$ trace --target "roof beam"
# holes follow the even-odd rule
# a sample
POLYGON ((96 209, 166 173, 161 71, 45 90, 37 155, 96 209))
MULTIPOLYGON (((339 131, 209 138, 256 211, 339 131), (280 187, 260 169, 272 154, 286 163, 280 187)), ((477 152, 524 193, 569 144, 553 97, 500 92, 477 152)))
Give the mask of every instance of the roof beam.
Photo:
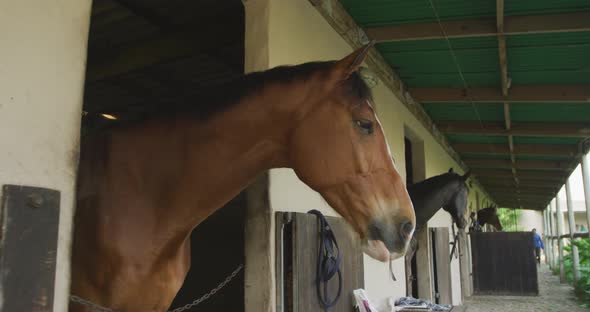
MULTIPOLYGON (((514 146, 514 155, 532 155, 555 156, 564 156, 575 157, 578 153, 578 149, 575 145, 537 144, 518 144, 514 146)), ((504 144, 492 144, 470 143, 456 143, 452 145, 456 151, 463 154, 487 154, 500 155, 504 154, 507 155, 511 153, 508 146, 504 144)))
MULTIPOLYGON (((508 96, 509 83, 507 68, 507 54, 506 41, 504 33, 504 0, 496 0, 496 19, 499 60, 501 76, 501 83, 502 95, 505 100, 508 96)), ((510 133, 508 136, 508 142, 511 164, 511 169, 515 183, 518 185, 518 179, 515 164, 516 163, 515 158, 513 137, 510 133)), ((510 107, 508 102, 504 100, 503 107, 504 111, 505 129, 509 132, 511 128, 510 107)))
MULTIPOLYGON (((560 181, 550 180, 544 180, 535 178, 523 177, 520 180, 520 184, 527 187, 560 187, 560 181)), ((513 185, 514 181, 511 179, 503 177, 483 177, 480 182, 486 187, 513 185)))
MULTIPOLYGON (((546 172, 532 171, 519 171, 519 177, 526 178, 531 178, 539 180, 548 181, 560 181, 566 177, 566 170, 560 173, 556 173, 548 174, 546 172)), ((473 169, 473 174, 481 178, 482 182, 489 177, 509 178, 512 177, 512 172, 508 170, 494 169, 473 169)), ((526 181, 521 184, 525 185, 526 181)))
POLYGON ((520 188, 518 193, 514 188, 502 187, 486 187, 488 188, 486 189, 492 193, 509 194, 508 193, 531 194, 554 194, 557 190, 557 188, 553 188, 547 187, 543 188, 537 187, 533 187, 523 186, 520 188))
MULTIPOLYGON (((373 27, 366 29, 367 35, 378 42, 389 42, 411 40, 438 39, 444 38, 441 28, 445 29, 448 38, 454 38, 480 36, 493 36, 497 35, 496 21, 492 18, 441 22, 441 26, 437 22, 404 24, 392 26, 373 27)), ((556 32, 590 31, 590 11, 578 12, 554 14, 513 16, 505 17, 504 26, 504 33, 507 35, 524 34, 534 34, 556 32)))
POLYGON ((510 128, 508 131, 502 123, 488 122, 473 122, 454 121, 450 122, 437 122, 437 127, 441 132, 455 134, 471 134, 495 136, 503 136, 507 135, 520 136, 547 137, 564 137, 581 138, 590 137, 590 123, 582 124, 584 123, 518 123, 510 122, 510 128))
MULTIPOLYGON (((571 161, 555 160, 516 160, 515 167, 516 165, 516 169, 523 170, 553 170, 562 171, 571 170, 571 161)), ((473 159, 467 158, 463 161, 471 168, 490 168, 509 169, 513 166, 510 160, 498 159, 473 159)))
POLYGON ((579 85, 530 85, 512 86, 508 98, 504 97, 501 90, 495 87, 471 87, 468 89, 461 87, 417 87, 408 89, 415 99, 421 102, 503 102, 506 100, 511 103, 518 102, 586 102, 590 104, 590 84, 581 84, 579 85))

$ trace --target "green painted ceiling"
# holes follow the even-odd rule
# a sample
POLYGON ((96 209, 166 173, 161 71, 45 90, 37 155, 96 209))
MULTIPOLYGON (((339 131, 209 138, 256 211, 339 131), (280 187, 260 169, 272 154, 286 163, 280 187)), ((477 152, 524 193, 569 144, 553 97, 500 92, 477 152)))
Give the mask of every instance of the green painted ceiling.
MULTIPOLYGON (((498 48, 498 39, 494 36, 478 36, 466 38, 434 39, 378 43, 377 48, 386 60, 409 88, 416 87, 463 87, 462 73, 468 87, 484 86, 501 88, 501 78, 498 48)), ((512 86, 537 85, 561 85, 590 84, 590 31, 513 35, 506 35, 508 76, 512 86)), ((496 0, 420 0, 416 1, 388 0, 339 0, 360 26, 364 28, 405 24, 436 22, 432 2, 442 21, 485 19, 495 20, 496 0)), ((528 103, 510 103, 510 115, 512 123, 531 123, 590 124, 590 100, 586 102, 572 103, 556 102, 528 103)), ((440 102, 436 103, 423 102, 422 106, 435 123, 440 122, 491 122, 504 125, 503 103, 440 102)), ((539 0, 535 1, 505 1, 505 16, 550 14, 590 11, 590 0, 539 0)), ((470 134, 446 134, 450 143, 508 144, 508 136, 490 136, 474 133, 470 134)), ((576 146, 582 138, 554 137, 525 137, 515 136, 513 144, 557 145, 576 146)), ((562 156, 516 155, 517 160, 571 160, 562 156)), ((500 159, 509 159, 509 155, 461 154, 461 158, 500 159)))

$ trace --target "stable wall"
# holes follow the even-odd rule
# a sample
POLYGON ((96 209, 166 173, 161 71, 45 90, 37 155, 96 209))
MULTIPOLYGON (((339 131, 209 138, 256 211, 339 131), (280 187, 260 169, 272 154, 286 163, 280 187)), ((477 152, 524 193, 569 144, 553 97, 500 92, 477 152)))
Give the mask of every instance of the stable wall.
MULTIPOLYGON (((353 50, 333 29, 308 1, 271 0, 269 18, 270 24, 268 53, 269 67, 287 64, 295 64, 311 61, 340 59, 353 50)), ((460 172, 459 167, 427 131, 400 102, 388 88, 380 82, 373 92, 377 110, 398 169, 401 175, 405 176, 404 149, 404 126, 409 128, 424 141, 425 149, 426 173, 427 177, 444 173, 451 167, 460 172)), ((313 191, 301 182, 290 169, 270 170, 270 202, 272 211, 289 211, 306 212, 311 209, 317 209, 328 215, 336 216, 335 211, 326 204, 319 194, 313 191)), ((372 300, 379 301, 390 296, 404 296, 406 291, 404 277, 405 272, 403 259, 395 260, 393 268, 399 281, 393 282, 389 277, 387 264, 375 261, 365 255, 365 287, 372 300)), ((461 289, 459 279, 459 265, 457 260, 453 260, 451 266, 453 281, 453 304, 461 304, 461 289)), ((450 216, 442 210, 429 222, 429 226, 439 226, 450 227, 451 222, 450 216)))
POLYGON ((74 203, 74 188, 77 169, 79 136, 86 55, 86 49, 91 0, 58 0, 50 1, 28 0, 2 0, 0 4, 0 184, 15 184, 51 188, 61 192, 59 239, 58 243, 54 306, 54 311, 66 311, 68 303, 71 232, 74 203))

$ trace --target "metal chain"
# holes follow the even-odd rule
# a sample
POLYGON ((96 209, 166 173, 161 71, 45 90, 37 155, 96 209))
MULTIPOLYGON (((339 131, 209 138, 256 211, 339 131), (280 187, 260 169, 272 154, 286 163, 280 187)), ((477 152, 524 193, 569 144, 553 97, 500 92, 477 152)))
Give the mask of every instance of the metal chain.
MULTIPOLYGON (((209 292, 197 299, 190 303, 178 308, 170 310, 166 312, 180 312, 188 310, 208 299, 215 294, 224 287, 243 269, 244 265, 240 264, 226 279, 219 284, 209 292)), ((96 311, 107 312, 117 312, 116 310, 98 305, 90 301, 86 300, 74 295, 71 295, 70 298, 71 301, 88 307, 96 311)))
POLYGON ((236 269, 222 282, 208 293, 190 303, 178 308, 168 311, 169 312, 181 312, 190 309, 195 306, 208 299, 212 296, 214 295, 231 281, 240 271, 243 267, 243 264, 240 264, 237 269, 236 269))
POLYGON ((116 312, 116 311, 110 308, 103 307, 94 303, 74 295, 71 295, 70 298, 71 301, 88 307, 92 309, 97 311, 110 312, 116 312))

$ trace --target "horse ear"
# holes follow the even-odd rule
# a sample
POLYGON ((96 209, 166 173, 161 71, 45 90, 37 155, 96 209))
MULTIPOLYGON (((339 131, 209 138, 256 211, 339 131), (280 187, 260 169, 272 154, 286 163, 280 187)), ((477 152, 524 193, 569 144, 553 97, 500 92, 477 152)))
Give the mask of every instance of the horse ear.
POLYGON ((468 170, 462 177, 465 182, 469 177, 471 174, 471 170, 468 170))
POLYGON ((448 172, 449 173, 453 173, 454 171, 452 167, 451 167, 448 172))
POLYGON ((336 62, 335 67, 335 71, 341 80, 346 80, 352 74, 358 70, 366 58, 370 50, 375 43, 375 39, 369 42, 369 43, 358 49, 342 59, 336 62))

